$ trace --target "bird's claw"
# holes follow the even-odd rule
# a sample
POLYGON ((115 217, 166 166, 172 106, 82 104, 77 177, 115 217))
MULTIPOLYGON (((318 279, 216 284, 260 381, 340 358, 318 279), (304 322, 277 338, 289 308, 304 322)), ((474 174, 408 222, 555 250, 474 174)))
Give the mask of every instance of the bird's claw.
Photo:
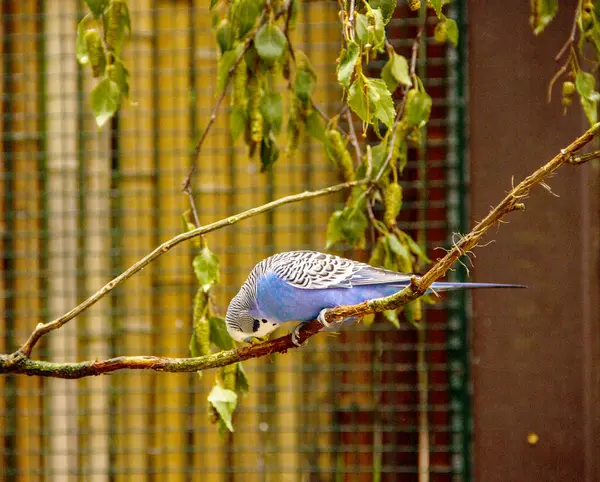
POLYGON ((302 325, 298 325, 293 331, 291 335, 291 340, 293 344, 297 347, 301 347, 306 345, 308 342, 308 340, 306 340, 302 343, 300 343, 298 339, 299 331, 302 325))
POLYGON ((327 308, 325 308, 321 310, 317 318, 320 323, 326 328, 329 328, 331 324, 330 322, 327 322, 326 317, 326 313, 330 310, 327 308))

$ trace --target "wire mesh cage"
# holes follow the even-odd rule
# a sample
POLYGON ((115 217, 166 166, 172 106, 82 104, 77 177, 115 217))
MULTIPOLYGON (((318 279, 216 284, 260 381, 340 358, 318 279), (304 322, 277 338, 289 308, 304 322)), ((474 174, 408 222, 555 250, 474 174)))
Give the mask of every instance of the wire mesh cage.
MULTIPOLYGON (((9 376, 0 377, 0 475, 6 480, 469 480, 470 471, 470 432, 466 294, 459 293, 429 308, 419 329, 403 322, 399 330, 381 320, 369 328, 358 325, 344 328, 339 336, 321 335, 296 352, 254 360, 246 364, 251 387, 235 418, 236 432, 221 438, 208 420, 206 399, 213 383, 213 375, 126 372, 75 381, 9 376)), ((182 231, 181 213, 189 207, 180 185, 194 159, 191 152, 214 106, 218 53, 206 0, 129 0, 134 26, 124 54, 132 74, 131 100, 107 128, 97 130, 86 99, 93 82, 75 63, 75 27, 84 10, 83 2, 68 0, 27 0, 2 3, 2 154, 2 250, 0 352, 9 352, 21 344, 37 323, 61 315, 163 241, 182 231)), ((187 356, 191 325, 191 301, 195 291, 189 246, 179 245, 75 320, 50 336, 37 348, 39 357, 57 362, 125 355, 187 356)), ((434 43, 431 21, 421 47, 418 70, 435 102, 424 149, 412 151, 402 180, 405 200, 400 223, 436 258, 436 247, 450 245, 452 233, 464 231, 467 216, 465 202, 465 46, 454 49, 434 43)), ((320 147, 306 139, 294 160, 280 159, 269 173, 260 173, 258 163, 232 142, 228 128, 228 106, 223 105, 198 163, 194 190, 203 224, 283 196, 338 181, 320 147)), ((256 262, 276 252, 298 249, 324 249, 328 216, 343 199, 328 197, 286 206, 209 235, 208 242, 221 259, 221 278, 213 299, 221 312, 256 262)), ((294 41, 310 56, 319 77, 315 101, 327 112, 339 110, 340 94, 334 68, 341 38, 337 2, 303 1, 294 41)), ((418 20, 403 3, 387 29, 397 51, 407 53, 418 20)), ((464 5, 456 0, 450 13, 464 29, 464 5)))

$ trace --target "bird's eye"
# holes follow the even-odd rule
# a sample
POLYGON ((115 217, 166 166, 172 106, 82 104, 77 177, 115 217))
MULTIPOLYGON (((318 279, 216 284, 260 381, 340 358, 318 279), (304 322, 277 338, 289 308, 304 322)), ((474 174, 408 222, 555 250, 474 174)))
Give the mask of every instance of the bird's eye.
POLYGON ((263 318, 262 320, 261 318, 262 323, 267 323, 268 320, 263 318))
POLYGON ((259 320, 255 319, 253 321, 253 332, 257 332, 259 330, 260 324, 259 320))

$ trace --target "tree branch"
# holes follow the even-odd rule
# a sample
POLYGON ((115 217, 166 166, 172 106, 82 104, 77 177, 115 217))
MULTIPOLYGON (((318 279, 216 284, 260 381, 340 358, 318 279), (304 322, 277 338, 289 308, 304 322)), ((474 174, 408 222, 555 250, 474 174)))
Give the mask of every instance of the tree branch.
MULTIPOLYGON (((160 246, 83 303, 58 319, 46 324, 40 324, 23 347, 11 355, 0 355, 0 373, 14 373, 61 378, 78 378, 102 374, 124 369, 132 369, 177 372, 190 372, 225 366, 233 363, 274 353, 283 353, 295 347, 289 335, 256 345, 221 352, 199 358, 168 358, 143 356, 121 357, 100 361, 89 361, 73 363, 56 363, 29 359, 30 351, 41 336, 61 326, 90 306, 107 293, 119 282, 126 279, 161 254, 182 241, 239 221, 281 205, 330 193, 365 182, 359 181, 339 185, 313 192, 309 192, 287 197, 178 236, 160 246)), ((541 183, 564 164, 579 165, 600 157, 600 151, 578 156, 574 155, 600 132, 600 123, 597 123, 553 158, 513 188, 499 204, 426 273, 420 277, 413 276, 408 287, 390 297, 375 299, 356 305, 336 307, 327 312, 326 318, 329 323, 355 316, 397 308, 423 295, 434 281, 442 277, 447 271, 463 254, 476 247, 487 231, 498 223, 508 213, 525 208, 521 200, 526 198, 533 186, 541 183)), ((321 330, 324 326, 317 320, 312 320, 299 330, 298 341, 304 342, 321 330)))
POLYGON ((60 317, 47 323, 39 323, 26 342, 20 347, 19 352, 28 358, 33 348, 42 336, 61 327, 97 302, 111 291, 120 283, 126 280, 163 254, 182 242, 218 229, 235 224, 244 219, 266 212, 283 205, 313 198, 337 192, 347 188, 369 183, 367 180, 342 183, 315 191, 309 191, 284 197, 279 199, 196 229, 178 235, 165 242, 134 264, 124 272, 109 282, 98 291, 80 304, 60 317))

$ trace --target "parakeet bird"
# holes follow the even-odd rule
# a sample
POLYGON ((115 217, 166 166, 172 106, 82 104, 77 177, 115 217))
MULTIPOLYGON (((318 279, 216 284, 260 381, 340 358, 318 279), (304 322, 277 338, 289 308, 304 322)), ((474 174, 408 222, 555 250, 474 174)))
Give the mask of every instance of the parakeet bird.
MULTIPOLYGON (((307 322, 317 318, 326 326, 325 314, 328 309, 339 306, 357 304, 368 300, 392 295, 406 287, 410 283, 411 274, 405 274, 374 267, 367 264, 329 254, 311 251, 292 251, 277 254, 263 260, 254 267, 249 276, 229 305, 226 316, 226 325, 229 333, 236 341, 249 341, 254 337, 264 337, 273 331, 282 323, 293 321, 307 322)), ((434 282, 430 288, 436 292, 465 288, 515 288, 524 286, 509 284, 434 282)))

